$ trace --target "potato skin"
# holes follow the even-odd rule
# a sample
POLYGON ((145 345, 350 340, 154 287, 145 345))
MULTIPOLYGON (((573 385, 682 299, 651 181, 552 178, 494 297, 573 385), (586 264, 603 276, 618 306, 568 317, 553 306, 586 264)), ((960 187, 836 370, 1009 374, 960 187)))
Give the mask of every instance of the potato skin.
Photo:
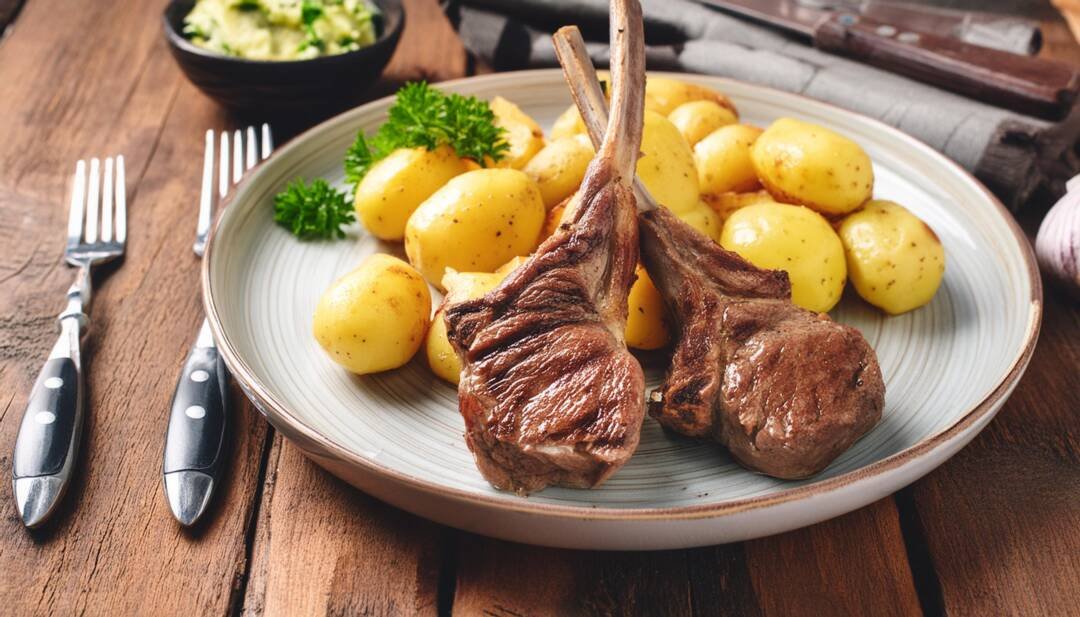
POLYGON ((705 137, 720 127, 737 123, 738 119, 734 112, 710 100, 699 100, 684 103, 675 108, 667 117, 677 128, 692 147, 705 137))
POLYGON ((580 185, 585 175, 587 168, 595 153, 587 135, 579 134, 553 140, 537 153, 523 168, 524 173, 536 183, 540 190, 545 208, 550 209, 574 193, 580 185))
POLYGON ((555 121, 552 126, 549 137, 552 141, 581 134, 587 134, 587 128, 575 104, 571 104, 555 121))
POLYGON ((636 170, 639 177, 656 201, 677 213, 691 209, 699 201, 699 185, 692 150, 677 128, 665 116, 647 110, 644 115, 644 129, 641 146, 643 156, 639 159, 636 170))
POLYGON ((625 332, 626 343, 629 347, 645 350, 653 350, 665 347, 670 341, 669 319, 662 298, 644 267, 639 264, 636 268, 637 278, 629 291, 628 300, 628 313, 625 332))
POLYGON ((762 129, 739 123, 720 127, 698 142, 694 148, 693 154, 701 192, 707 194, 719 194, 727 192, 744 192, 756 189, 759 185, 758 177, 751 159, 751 148, 762 133, 762 129))
POLYGON ((403 238, 406 222, 419 205, 452 178, 466 172, 466 163, 447 146, 442 146, 433 151, 421 147, 398 149, 374 165, 360 182, 355 192, 354 205, 359 219, 371 234, 383 240, 399 241, 403 238))
POLYGON ((847 216, 840 225, 839 232, 845 251, 849 275, 857 293, 868 302, 890 314, 900 314, 922 306, 931 300, 942 282, 945 266, 945 257, 943 247, 938 237, 928 225, 901 205, 888 200, 872 200, 862 209, 847 216))
POLYGON ((717 213, 723 223, 733 212, 744 207, 758 203, 776 203, 771 195, 765 190, 738 193, 732 192, 717 194, 702 193, 702 200, 717 213))
POLYGON ((825 312, 834 307, 841 297, 846 278, 846 265, 843 247, 835 231, 821 215, 805 207, 778 203, 759 203, 736 210, 725 222, 720 242, 723 247, 737 253, 760 268, 785 270, 791 281, 793 303, 812 311, 825 312))
POLYGON ((479 169, 455 177, 424 202, 409 219, 405 235, 405 249, 410 261, 431 284, 439 285, 447 267, 462 271, 490 272, 514 257, 531 253, 536 245, 546 215, 540 192, 535 183, 522 171, 510 169, 479 169))
POLYGON ((701 201, 693 208, 686 212, 676 215, 683 221, 704 235, 719 243, 723 227, 723 221, 719 215, 705 202, 701 201))
POLYGON ((430 368, 436 376, 452 384, 458 383, 462 366, 459 359, 448 339, 446 326, 444 318, 446 305, 451 302, 457 302, 480 297, 496 287, 503 279, 507 273, 460 272, 448 271, 441 284, 448 290, 446 298, 433 317, 432 322, 425 339, 425 353, 430 368))
POLYGON ((706 87, 669 78, 647 75, 645 93, 645 108, 666 116, 679 106, 687 102, 703 100, 711 101, 731 111, 737 117, 738 113, 733 103, 726 96, 721 93, 706 87))
POLYGON ((542 149, 545 143, 542 129, 531 117, 520 109, 517 105, 500 96, 496 96, 489 104, 492 111, 495 115, 495 125, 505 129, 504 138, 509 147, 497 164, 500 167, 509 167, 515 169, 522 169, 529 160, 542 149))
POLYGON ((823 127, 791 118, 781 118, 768 127, 753 145, 751 153, 754 169, 765 188, 780 202, 802 204, 828 216, 843 215, 860 207, 871 198, 874 182, 873 170, 870 158, 860 146, 851 140, 823 127))
POLYGON ((366 374, 398 368, 409 361, 423 342, 431 311, 431 299, 428 287, 419 273, 402 260, 383 254, 375 254, 363 261, 356 269, 337 280, 322 294, 313 317, 313 333, 317 341, 333 360, 353 373, 366 374))

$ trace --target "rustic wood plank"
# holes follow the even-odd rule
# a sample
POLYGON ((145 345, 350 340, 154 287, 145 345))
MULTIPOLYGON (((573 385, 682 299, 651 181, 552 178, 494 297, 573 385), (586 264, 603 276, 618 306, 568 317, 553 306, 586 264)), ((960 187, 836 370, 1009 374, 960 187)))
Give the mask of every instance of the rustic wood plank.
POLYGON ((123 153, 127 159, 129 198, 129 252, 123 265, 98 278, 86 353, 90 399, 78 476, 58 516, 45 529, 31 534, 21 528, 8 486, 0 490, 0 567, 6 583, 0 587, 0 612, 15 614, 225 614, 229 610, 234 582, 243 579, 246 522, 251 514, 265 426, 248 405, 237 406, 234 465, 209 524, 185 533, 171 519, 161 491, 160 465, 169 398, 183 357, 198 325, 200 307, 196 261, 190 250, 203 127, 220 125, 224 117, 183 81, 160 37, 160 2, 90 3, 73 10, 66 1, 36 0, 25 5, 17 26, 0 46, 0 80, 6 90, 0 101, 3 135, 0 141, 0 216, 9 223, 0 228, 0 358, 0 390, 6 395, 0 416, 0 464, 6 471, 26 396, 55 336, 55 317, 74 274, 61 264, 66 186, 76 158, 123 153))
POLYGON ((443 531, 437 525, 395 509, 349 487, 306 459, 297 447, 277 436, 270 455, 252 556, 252 570, 243 609, 244 615, 436 615, 438 578, 443 531))

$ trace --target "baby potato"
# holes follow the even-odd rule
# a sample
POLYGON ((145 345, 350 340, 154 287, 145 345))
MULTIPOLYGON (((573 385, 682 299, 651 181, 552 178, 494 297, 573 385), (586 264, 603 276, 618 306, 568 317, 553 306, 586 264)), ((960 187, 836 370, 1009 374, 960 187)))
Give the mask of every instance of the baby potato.
POLYGON ((588 166, 594 155, 594 150, 587 135, 579 134, 553 140, 542 149, 524 166, 523 170, 538 186, 546 209, 550 209, 574 193, 580 185, 585 175, 588 166))
MULTIPOLYGON (((505 276, 514 271, 528 260, 528 256, 516 256, 495 270, 493 274, 505 276)), ((444 287, 446 278, 444 275, 444 287)))
POLYGON ((732 103, 725 95, 706 87, 669 78, 647 75, 645 91, 645 106, 647 110, 651 110, 660 114, 666 116, 679 106, 690 101, 709 100, 729 110, 737 116, 737 111, 732 103))
POLYGON ((749 125, 731 124, 715 130, 696 144, 693 153, 701 191, 707 194, 718 194, 728 192, 743 192, 752 190, 760 185, 751 158, 751 148, 762 133, 761 129, 749 125))
POLYGON ((857 209, 871 198, 874 181, 871 160, 864 150, 853 141, 826 128, 791 118, 780 118, 764 131, 753 145, 751 153, 754 168, 763 185, 780 202, 804 204, 828 216, 842 215, 857 209))
POLYGON ((550 133, 550 139, 553 141, 559 139, 581 134, 587 134, 587 128, 575 104, 571 104, 555 121, 552 126, 550 133))
POLYGON ((409 219, 405 233, 405 249, 411 263, 433 284, 439 284, 447 267, 462 271, 490 272, 514 257, 531 253, 536 246, 545 215, 541 192, 523 171, 497 168, 471 171, 454 178, 421 204, 409 219))
POLYGON ((719 215, 705 202, 701 201, 688 211, 676 215, 683 221, 715 242, 719 242, 723 226, 723 222, 719 215))
POLYGON ((397 149, 373 166, 356 187, 354 205, 359 219, 371 234, 381 239, 399 241, 403 238, 406 222, 419 205, 452 178, 466 171, 466 164, 449 146, 443 146, 431 151, 421 147, 397 149))
POLYGON ((641 146, 642 157, 638 161, 636 170, 639 177, 656 201, 677 213, 687 211, 697 205, 699 198, 698 179, 692 151, 680 132, 670 120, 656 112, 646 111, 644 115, 644 129, 641 146))
POLYGON ((628 314, 625 332, 626 344, 630 347, 645 350, 655 350, 666 346, 670 341, 670 330, 665 306, 659 293, 644 267, 639 264, 636 268, 637 278, 629 291, 628 300, 628 314))
POLYGON ((363 261, 358 268, 334 282, 319 300, 313 318, 313 332, 317 341, 334 361, 354 373, 365 374, 398 368, 408 362, 423 342, 431 311, 431 299, 428 287, 419 273, 404 261, 385 254, 375 254, 363 261))
POLYGON ((457 385, 461 370, 461 362, 448 339, 444 317, 446 303, 457 302, 481 297, 500 283, 507 273, 459 272, 448 270, 441 283, 448 291, 446 298, 433 317, 425 341, 425 351, 430 368, 435 375, 448 382, 457 385))
POLYGON ((717 213, 723 223, 732 213, 741 208, 757 203, 776 203, 771 195, 765 190, 759 190, 750 192, 736 193, 732 192, 717 194, 702 194, 702 200, 717 213))
POLYGON ((785 270, 790 278, 793 303, 811 311, 824 312, 830 310, 840 299, 846 279, 846 266, 842 244, 835 231, 821 215, 805 207, 778 203, 759 203, 742 208, 732 213, 724 225, 720 242, 723 247, 737 253, 760 268, 785 270))
POLYGON ((840 226, 839 232, 846 254, 848 271, 856 291, 866 301, 893 315, 912 310, 930 302, 941 283, 945 266, 944 250, 938 237, 926 223, 897 203, 885 200, 872 200, 862 209, 847 216, 840 226))
POLYGON ((521 170, 529 160, 544 147, 544 139, 543 132, 539 125, 516 105, 500 96, 496 96, 490 103, 490 107, 495 116, 495 125, 505 129, 504 138, 509 147, 505 152, 503 157, 497 165, 521 170))
POLYGON ((710 100, 698 100, 681 104, 668 115, 668 119, 677 127, 689 144, 693 146, 705 137, 720 127, 737 123, 738 119, 733 111, 710 100))

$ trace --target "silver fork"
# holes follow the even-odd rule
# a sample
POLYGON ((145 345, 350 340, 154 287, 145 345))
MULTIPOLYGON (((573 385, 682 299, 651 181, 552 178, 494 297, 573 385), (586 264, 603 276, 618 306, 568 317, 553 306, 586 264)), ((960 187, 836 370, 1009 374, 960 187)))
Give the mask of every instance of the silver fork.
MULTIPOLYGON (((205 512, 224 470, 224 447, 228 416, 226 388, 227 373, 205 318, 197 338, 184 363, 173 397, 163 457, 162 477, 165 494, 174 517, 184 526, 193 525, 205 512)), ((270 155, 272 144, 269 126, 261 125, 261 140, 257 139, 254 127, 248 127, 245 133, 234 131, 231 148, 228 131, 220 134, 220 155, 218 159, 218 197, 223 200, 232 185, 238 183, 245 172, 270 155)), ((204 162, 196 237, 193 249, 197 256, 202 257, 211 226, 214 196, 214 130, 208 130, 205 137, 204 162)))
POLYGON ((13 454, 13 486, 17 508, 25 527, 32 528, 42 525, 55 510, 69 484, 78 450, 83 422, 85 389, 80 344, 89 322, 88 314, 91 298, 91 271, 93 267, 123 257, 126 240, 126 194, 123 156, 105 158, 104 171, 98 158, 91 158, 88 171, 86 161, 78 161, 74 178, 64 259, 69 265, 78 268, 76 280, 67 291, 67 306, 59 316, 60 335, 36 381, 24 412, 13 454))

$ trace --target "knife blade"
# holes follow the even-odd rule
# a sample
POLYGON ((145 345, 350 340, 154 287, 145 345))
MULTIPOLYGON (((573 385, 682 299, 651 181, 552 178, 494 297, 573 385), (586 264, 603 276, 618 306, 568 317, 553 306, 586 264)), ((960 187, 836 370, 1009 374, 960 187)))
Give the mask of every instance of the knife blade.
POLYGON ((819 49, 844 56, 988 103, 1028 114, 1055 119, 1063 117, 1073 105, 1080 89, 1080 71, 1064 63, 1014 54, 960 41, 954 38, 899 27, 850 10, 843 4, 829 4, 818 0, 705 0, 711 6, 779 28, 811 42, 819 49))

